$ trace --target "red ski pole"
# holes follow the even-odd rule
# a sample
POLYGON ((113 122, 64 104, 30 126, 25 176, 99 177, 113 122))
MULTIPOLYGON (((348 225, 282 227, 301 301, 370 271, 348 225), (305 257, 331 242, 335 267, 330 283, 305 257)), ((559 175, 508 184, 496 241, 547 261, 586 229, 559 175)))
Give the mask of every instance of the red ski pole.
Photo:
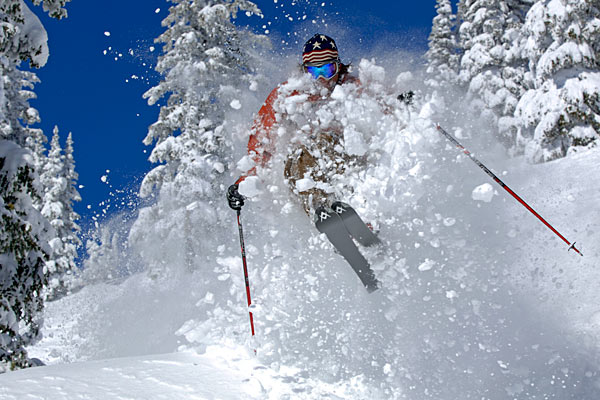
MULTIPOLYGON (((241 249, 241 254, 242 258, 244 275, 248 307, 250 308, 252 304, 251 299, 249 278, 248 269, 246 260, 245 243, 244 245, 243 230, 240 216, 241 210, 237 209, 237 220, 239 232, 241 249)), ((255 336, 255 330, 254 326, 253 313, 249 309, 249 314, 251 330, 252 338, 256 337, 255 336)), ((254 349, 255 355, 256 353, 256 349, 254 349)))
POLYGON ((437 129, 449 140, 454 144, 487 174, 504 189, 545 225, 568 245, 569 245, 569 251, 572 249, 580 255, 583 256, 580 250, 575 247, 575 242, 571 243, 550 224, 542 217, 519 196, 513 191, 492 172, 482 163, 475 157, 451 135, 447 132, 437 123, 437 129))

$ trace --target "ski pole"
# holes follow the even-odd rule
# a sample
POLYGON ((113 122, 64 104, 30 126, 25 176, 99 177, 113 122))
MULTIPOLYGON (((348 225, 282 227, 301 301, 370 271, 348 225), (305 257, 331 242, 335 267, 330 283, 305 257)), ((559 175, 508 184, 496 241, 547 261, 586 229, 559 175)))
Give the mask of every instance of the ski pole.
MULTIPOLYGON (((249 309, 249 314, 251 330, 252 338, 256 337, 255 336, 255 330, 254 325, 253 314, 250 308, 252 304, 251 299, 249 279, 248 269, 246 260, 245 243, 244 245, 243 230, 240 216, 241 210, 237 209, 237 220, 239 232, 240 241, 244 275, 246 288, 247 302, 249 309)), ((256 354, 256 349, 254 349, 254 353, 256 354)))
POLYGON ((569 245, 569 251, 572 249, 580 255, 583 256, 582 252, 575 247, 575 242, 571 243, 550 224, 531 207, 519 196, 513 191, 471 153, 451 135, 447 132, 437 123, 437 129, 449 140, 483 170, 488 175, 536 217, 545 225, 568 245, 569 245))

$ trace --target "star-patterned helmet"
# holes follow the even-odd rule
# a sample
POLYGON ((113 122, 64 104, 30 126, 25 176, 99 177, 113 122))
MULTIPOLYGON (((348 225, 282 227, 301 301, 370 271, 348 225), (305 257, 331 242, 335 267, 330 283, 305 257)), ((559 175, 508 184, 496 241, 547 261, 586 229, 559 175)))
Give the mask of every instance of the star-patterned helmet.
POLYGON ((316 34, 305 43, 302 56, 303 65, 322 65, 334 61, 339 61, 338 51, 334 40, 326 35, 320 34, 316 34))

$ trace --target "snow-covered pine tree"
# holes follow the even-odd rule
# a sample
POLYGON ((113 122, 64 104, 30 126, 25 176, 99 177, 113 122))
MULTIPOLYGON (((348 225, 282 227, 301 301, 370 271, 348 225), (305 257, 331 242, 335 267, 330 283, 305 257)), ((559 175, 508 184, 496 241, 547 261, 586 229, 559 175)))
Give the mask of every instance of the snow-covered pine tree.
POLYGON ((58 234, 58 230, 63 228, 63 205, 61 202, 61 194, 65 189, 66 181, 62 175, 63 165, 63 160, 62 149, 60 145, 58 127, 55 126, 47 158, 42 171, 40 171, 40 181, 44 191, 41 203, 41 214, 50 222, 56 233, 55 237, 50 240, 51 252, 45 266, 45 275, 48 280, 48 289, 52 292, 59 287, 59 277, 63 268, 61 257, 62 249, 62 242, 58 234))
POLYGON ((157 201, 153 206, 142 209, 131 233, 131 242, 143 247, 146 260, 159 270, 164 269, 164 262, 185 264, 185 242, 189 248, 190 233, 185 233, 184 225, 188 214, 197 254, 203 254, 202 244, 197 239, 218 224, 218 210, 210 199, 222 196, 224 173, 232 158, 230 150, 231 126, 226 117, 239 102, 240 88, 249 88, 255 69, 250 60, 256 46, 261 40, 258 36, 237 27, 232 22, 239 11, 245 11, 247 15, 260 15, 260 11, 254 3, 244 0, 170 0, 174 3, 163 23, 167 30, 155 41, 163 44, 163 54, 159 58, 156 69, 163 77, 162 81, 144 94, 150 105, 163 101, 158 120, 149 128, 144 144, 155 144, 149 160, 154 163, 162 163, 145 176, 139 193, 143 197, 158 193, 157 201), (194 211, 188 212, 190 204, 194 211))
POLYGON ((36 175, 33 169, 31 153, 10 141, 0 140, 0 214, 1 218, 0 241, 0 268, 2 272, 0 282, 0 373, 7 368, 13 369, 30 366, 24 347, 37 339, 40 333, 37 317, 43 306, 42 291, 45 281, 43 271, 44 264, 50 250, 45 239, 49 237, 50 226, 34 207, 33 202, 38 196, 39 188, 36 184, 36 175))
POLYGON ((77 270, 76 260, 78 255, 77 250, 82 244, 79 234, 81 229, 77 221, 81 218, 74 210, 74 203, 82 200, 77 188, 78 180, 79 176, 75 168, 75 163, 72 133, 69 131, 64 152, 64 162, 63 173, 67 183, 66 190, 63 197, 63 206, 65 210, 65 227, 64 236, 62 236, 64 250, 64 254, 70 265, 68 274, 72 276, 77 270))
POLYGON ((466 87, 471 98, 473 106, 496 132, 507 147, 514 147, 516 131, 512 117, 519 99, 528 87, 527 70, 527 61, 523 56, 522 48, 523 40, 520 34, 522 25, 527 11, 531 5, 532 0, 463 0, 458 5, 460 22, 459 33, 459 47, 464 51, 460 63, 459 81, 466 87))
POLYGON ((533 162, 543 162, 565 156, 571 148, 575 152, 577 147, 595 145, 600 133, 600 53, 600 5, 597 0, 540 0, 531 9, 527 15, 524 31, 528 36, 526 52, 530 60, 530 68, 535 87, 525 93, 518 104, 516 115, 521 121, 522 126, 519 133, 519 140, 526 144, 526 157, 533 162))
POLYGON ((523 27, 526 15, 535 0, 506 0, 506 7, 504 31, 501 40, 504 51, 504 59, 501 68, 501 76, 506 96, 499 114, 498 127, 500 137, 508 146, 513 155, 523 153, 523 148, 518 142, 518 120, 513 116, 519 100, 526 91, 533 86, 531 75, 529 71, 529 61, 525 52, 527 36, 523 34, 523 27))
POLYGON ((115 272, 118 271, 122 273, 130 272, 123 266, 129 261, 124 259, 127 255, 124 246, 124 238, 120 237, 119 234, 112 231, 110 226, 100 226, 92 234, 85 243, 86 253, 85 267, 82 272, 82 280, 88 285, 98 283, 112 282, 123 277, 115 272))
POLYGON ((151 163, 163 162, 167 165, 157 167, 145 177, 141 191, 142 196, 147 196, 155 188, 160 189, 163 183, 172 181, 185 162, 199 154, 216 153, 222 149, 224 139, 222 122, 225 118, 225 113, 242 83, 248 83, 254 71, 247 60, 247 47, 253 43, 248 39, 248 33, 242 34, 231 22, 238 10, 259 14, 259 10, 253 3, 243 0, 171 0, 176 5, 171 7, 169 16, 162 23, 168 28, 155 42, 164 43, 163 52, 156 69, 165 79, 143 95, 151 106, 167 96, 166 105, 162 106, 158 121, 151 126, 144 141, 145 145, 156 144, 150 158, 151 163))
POLYGON ((436 7, 437 16, 433 18, 432 30, 429 37, 429 48, 426 54, 428 74, 432 75, 436 81, 452 83, 456 80, 459 59, 457 38, 456 35, 456 15, 452 12, 451 0, 437 0, 436 7))
POLYGON ((55 126, 48 156, 41 175, 41 181, 44 192, 41 211, 43 216, 49 221, 55 231, 55 236, 50 242, 52 251, 46 264, 45 273, 47 279, 46 296, 50 301, 61 297, 68 293, 76 267, 75 260, 77 256, 77 245, 80 243, 77 234, 79 228, 75 222, 78 216, 73 210, 73 202, 81 200, 75 186, 77 177, 74 167, 72 138, 69 133, 68 148, 64 155, 60 144, 58 127, 55 126))
POLYGON ((64 6, 72 0, 31 0, 33 4, 38 5, 42 4, 44 11, 48 13, 52 17, 58 19, 67 18, 67 12, 64 6))
MULTIPOLYGON (((22 0, 3 0, 0 4, 0 98, 0 269, 2 273, 0 280, 0 370, 26 367, 30 365, 25 348, 39 337, 40 327, 37 317, 43 306, 42 289, 45 281, 43 270, 49 249, 48 242, 52 236, 52 228, 35 206, 40 204, 41 191, 36 166, 36 158, 43 140, 41 131, 29 129, 28 124, 38 121, 37 111, 29 106, 28 102, 33 96, 31 89, 37 78, 34 73, 20 71, 18 67, 22 61, 29 61, 32 66, 39 67, 45 64, 48 56, 47 35, 41 23, 22 0)), ((67 14, 62 7, 68 0, 44 0, 44 6, 54 17, 63 17, 67 14)), ((34 0, 34 4, 40 4, 40 0, 34 0)))

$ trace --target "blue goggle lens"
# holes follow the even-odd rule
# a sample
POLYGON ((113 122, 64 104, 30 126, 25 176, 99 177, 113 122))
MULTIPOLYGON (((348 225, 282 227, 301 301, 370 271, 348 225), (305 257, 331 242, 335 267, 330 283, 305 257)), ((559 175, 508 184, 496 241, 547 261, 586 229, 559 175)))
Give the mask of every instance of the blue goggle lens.
POLYGON ((337 67, 337 63, 333 62, 319 66, 305 66, 306 72, 310 74, 315 79, 322 77, 328 80, 332 78, 336 74, 338 69, 337 67))

